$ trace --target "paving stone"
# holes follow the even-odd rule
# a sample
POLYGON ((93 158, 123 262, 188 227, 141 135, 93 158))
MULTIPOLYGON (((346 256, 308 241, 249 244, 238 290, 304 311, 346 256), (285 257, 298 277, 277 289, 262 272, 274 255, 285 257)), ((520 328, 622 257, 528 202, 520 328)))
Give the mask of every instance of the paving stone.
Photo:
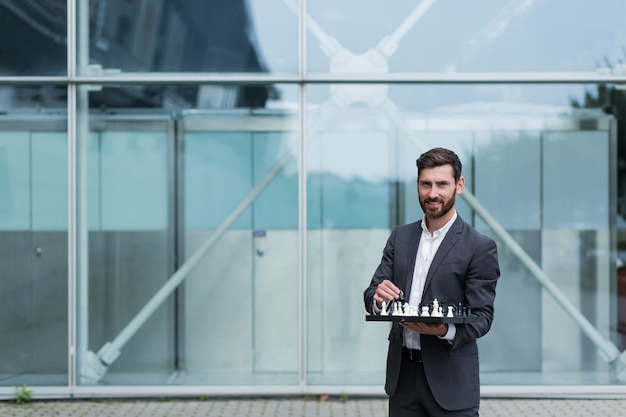
MULTIPOLYGON (((343 401, 339 398, 330 397, 327 401, 320 401, 318 397, 312 398, 297 397, 280 399, 270 398, 240 398, 199 400, 195 399, 176 399, 164 400, 154 399, 70 400, 38 400, 25 404, 17 404, 7 401, 0 402, 0 416, 5 417, 153 417, 331 417, 387 417, 387 400, 383 398, 356 398, 343 401)), ((480 413, 481 417, 559 417, 626 416, 626 399, 482 399, 480 413)))

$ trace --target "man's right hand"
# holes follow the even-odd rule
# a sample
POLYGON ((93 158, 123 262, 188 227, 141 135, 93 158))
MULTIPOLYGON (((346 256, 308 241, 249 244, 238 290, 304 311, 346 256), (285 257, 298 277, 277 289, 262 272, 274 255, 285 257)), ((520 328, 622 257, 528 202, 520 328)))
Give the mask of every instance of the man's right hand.
POLYGON ((382 304, 383 300, 387 305, 391 301, 399 298, 402 292, 399 288, 394 285, 391 281, 387 280, 383 280, 377 287, 376 291, 373 298, 378 308, 382 308, 382 304))

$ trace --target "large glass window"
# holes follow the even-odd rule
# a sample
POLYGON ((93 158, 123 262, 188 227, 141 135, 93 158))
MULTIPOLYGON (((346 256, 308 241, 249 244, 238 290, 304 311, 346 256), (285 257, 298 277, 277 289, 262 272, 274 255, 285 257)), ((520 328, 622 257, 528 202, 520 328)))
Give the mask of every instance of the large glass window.
POLYGON ((365 73, 409 72, 536 71, 593 71, 598 67, 615 65, 623 60, 623 46, 626 41, 626 31, 623 24, 625 10, 623 2, 616 0, 604 1, 601 8, 590 2, 579 2, 575 8, 566 0, 544 1, 520 0, 507 1, 481 0, 469 2, 423 0, 418 2, 394 3, 392 8, 385 2, 352 0, 339 2, 329 0, 307 2, 307 65, 310 72, 365 73))
POLYGON ((97 113, 92 116, 86 155, 87 211, 88 243, 88 266, 87 275, 78 276, 81 294, 88 294, 88 299, 79 299, 79 314, 88 315, 79 317, 79 340, 87 340, 89 353, 83 360, 79 375, 81 384, 99 380, 100 376, 92 370, 94 353, 105 354, 99 350, 108 342, 114 342, 119 333, 126 328, 132 335, 123 346, 113 345, 112 352, 123 352, 111 365, 107 375, 109 383, 144 384, 162 382, 174 367, 175 351, 173 303, 171 298, 135 326, 128 327, 131 321, 165 282, 174 269, 173 217, 171 204, 172 198, 173 150, 174 140, 171 119, 167 114, 146 115, 143 119, 119 114, 113 117, 97 113))
MULTIPOLYGON (((617 380, 609 365, 617 356, 617 285, 610 227, 617 220, 610 214, 615 195, 608 185, 615 181, 617 159, 615 137, 617 125, 602 109, 581 109, 574 98, 570 107, 547 105, 521 108, 502 101, 464 108, 462 87, 403 87, 402 95, 416 97, 417 106, 429 107, 420 97, 440 96, 447 104, 422 112, 408 112, 389 101, 384 106, 363 106, 362 98, 377 86, 352 85, 311 86, 310 97, 329 96, 324 102, 310 102, 307 157, 308 194, 308 241, 307 310, 308 382, 312 384, 369 384, 383 381, 388 325, 363 322, 362 292, 373 274, 392 226, 419 220, 422 214, 417 203, 415 159, 428 148, 442 146, 455 150, 462 159, 467 186, 458 203, 458 215, 498 242, 502 275, 498 288, 495 323, 490 333, 480 341, 484 385, 517 384, 609 384, 617 380), (587 198, 585 190, 590 190, 594 198, 587 198)), ((503 95, 510 86, 499 86, 501 90, 503 95)))
MULTIPOLYGON (((91 112, 87 165, 88 184, 89 264, 88 281, 80 284, 89 286, 89 319, 78 318, 89 325, 78 329, 88 341, 88 349, 82 353, 81 383, 134 384, 254 385, 259 384, 297 384, 299 376, 298 357, 298 311, 299 271, 297 113, 283 109, 253 112, 183 110, 181 114, 159 110, 138 115, 135 111, 91 112)), ((98 100, 112 93, 105 88, 91 97, 98 100)))
POLYGON ((146 393, 194 386, 211 393, 383 392, 388 325, 366 322, 362 298, 392 227, 422 218, 416 195, 416 157, 433 146, 449 147, 461 155, 467 187, 456 206, 461 217, 498 243, 501 271, 493 330, 480 341, 482 382, 485 387, 603 386, 608 391, 626 383, 619 371, 626 342, 626 168, 624 58, 626 6, 623 1, 585 2, 510 0, 387 2, 267 0, 84 0, 0 0, 0 388, 0 396, 12 394, 15 385, 46 387, 48 393, 146 393))
MULTIPOLYGON (((296 2, 276 0, 222 0, 209 2, 200 0, 137 0, 132 2, 121 0, 90 0, 89 51, 89 61, 104 68, 118 69, 127 72, 163 72, 274 73, 297 72, 298 51, 297 8, 296 2)), ((82 39, 86 39, 88 34, 83 34, 82 39)))
POLYGON ((269 384, 296 385, 299 380, 299 303, 298 160, 297 113, 281 111, 258 112, 251 116, 198 113, 186 116, 182 122, 184 133, 184 169, 181 173, 184 184, 184 229, 180 231, 186 263, 198 256, 202 256, 184 284, 185 318, 184 323, 186 366, 189 377, 185 383, 217 385, 264 385, 269 384))
POLYGON ((23 76, 46 75, 67 75, 67 12, 66 1, 62 0, 34 1, 8 0, 0 3, 0 75, 18 75, 23 76))
POLYGON ((3 341, 0 345, 0 386, 30 385, 65 385, 68 380, 68 251, 68 187, 67 183, 68 161, 67 122, 64 114, 42 113, 34 109, 22 109, 18 111, 11 110, 0 116, 0 251, 0 334, 3 341))

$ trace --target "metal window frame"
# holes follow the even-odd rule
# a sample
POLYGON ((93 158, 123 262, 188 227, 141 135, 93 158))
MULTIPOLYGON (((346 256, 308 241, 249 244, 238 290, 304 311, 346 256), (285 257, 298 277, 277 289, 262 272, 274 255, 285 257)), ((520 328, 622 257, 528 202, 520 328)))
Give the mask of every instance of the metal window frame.
MULTIPOLYGON (((200 73, 128 73, 89 75, 85 64, 89 58, 84 41, 78 48, 78 39, 88 39, 88 0, 67 0, 67 76, 0 76, 0 85, 62 85, 67 87, 68 177, 69 194, 68 199, 68 354, 69 383, 67 387, 36 387, 35 394, 38 398, 155 395, 244 395, 322 393, 338 394, 349 392, 359 395, 384 395, 382 388, 366 386, 312 386, 306 384, 306 298, 304 292, 306 285, 306 203, 306 158, 300 158, 299 201, 300 219, 299 261, 300 265, 299 298, 301 304, 299 344, 300 350, 300 384, 296 386, 245 386, 227 387, 157 386, 110 387, 77 385, 76 353, 80 335, 77 329, 81 307, 77 302, 84 288, 78 281, 87 274, 84 269, 86 244, 84 236, 78 234, 85 230, 80 223, 81 203, 78 198, 81 185, 80 168, 75 165, 81 151, 80 141, 85 131, 87 90, 92 86, 143 84, 165 84, 172 85, 195 84, 295 84, 300 90, 299 137, 299 155, 305 155, 307 136, 306 90, 308 85, 323 84, 408 84, 412 85, 479 84, 601 84, 626 85, 626 74, 615 74, 610 71, 594 72, 416 73, 358 74, 308 73, 306 68, 306 0, 298 1, 298 74, 200 73)), ((482 392, 483 397, 561 397, 565 396, 584 397, 626 397, 626 386, 484 386, 482 392)), ((0 388, 0 397, 10 398, 14 392, 9 388, 0 388)))

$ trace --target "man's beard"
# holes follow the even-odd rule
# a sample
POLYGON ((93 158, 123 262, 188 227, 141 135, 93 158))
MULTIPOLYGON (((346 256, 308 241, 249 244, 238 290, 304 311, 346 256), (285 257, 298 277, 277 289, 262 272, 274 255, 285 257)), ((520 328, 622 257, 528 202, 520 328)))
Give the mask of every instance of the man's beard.
POLYGON ((440 218, 444 216, 454 207, 455 203, 455 194, 450 199, 446 201, 442 199, 436 199, 432 200, 427 198, 419 202, 426 217, 432 219, 436 219, 440 218), (440 209, 428 209, 427 204, 432 202, 437 203, 443 203, 440 209))

